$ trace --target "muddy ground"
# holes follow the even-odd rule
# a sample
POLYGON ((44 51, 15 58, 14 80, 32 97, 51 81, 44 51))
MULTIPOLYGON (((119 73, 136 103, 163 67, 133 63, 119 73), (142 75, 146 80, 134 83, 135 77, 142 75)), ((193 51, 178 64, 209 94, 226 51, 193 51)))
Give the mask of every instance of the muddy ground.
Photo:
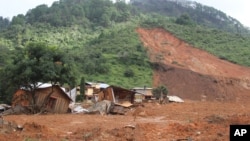
POLYGON ((142 106, 136 108, 131 108, 129 112, 125 115, 109 115, 105 116, 97 115, 75 114, 59 114, 37 115, 9 115, 4 117, 4 121, 8 121, 12 125, 16 124, 24 129, 14 131, 13 128, 0 127, 1 131, 0 136, 0 141, 8 141, 12 140, 19 141, 112 141, 172 141, 193 139, 191 141, 225 141, 229 140, 229 124, 250 124, 250 108, 249 110, 250 103, 220 102, 204 102, 186 100, 184 103, 169 103, 164 105, 160 105, 156 103, 146 103, 142 106), (133 118, 137 115, 135 119, 133 118))

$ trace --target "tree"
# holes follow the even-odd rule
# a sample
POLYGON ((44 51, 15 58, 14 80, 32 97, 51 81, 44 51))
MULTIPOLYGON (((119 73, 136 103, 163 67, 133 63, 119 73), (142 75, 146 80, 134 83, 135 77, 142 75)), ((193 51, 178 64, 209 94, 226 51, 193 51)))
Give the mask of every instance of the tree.
POLYGON ((19 14, 19 15, 13 17, 12 20, 11 25, 20 25, 24 26, 25 24, 25 16, 23 14, 19 14))
POLYGON ((0 31, 2 31, 2 30, 7 28, 9 26, 10 22, 8 18, 3 18, 1 15, 0 17, 0 31))
POLYGON ((167 97, 168 91, 166 87, 166 86, 161 85, 157 87, 152 90, 153 95, 155 96, 157 100, 159 100, 160 103, 164 103, 162 102, 166 101, 167 97))
POLYGON ((11 52, 9 48, 6 46, 1 44, 1 40, 0 43, 0 70, 1 68, 2 67, 7 64, 7 63, 9 60, 10 56, 10 52, 11 52))
POLYGON ((176 19, 176 23, 182 25, 194 25, 194 23, 188 14, 184 14, 182 15, 178 18, 176 19))
POLYGON ((16 53, 12 63, 5 68, 5 76, 9 79, 6 79, 11 86, 22 87, 29 90, 32 96, 32 100, 30 102, 31 109, 33 113, 42 112, 49 99, 50 96, 53 92, 53 85, 59 84, 62 85, 67 82, 70 86, 75 85, 76 80, 73 67, 74 67, 70 61, 64 53, 57 47, 49 46, 44 43, 30 43, 24 48, 19 48, 16 53), (39 82, 51 82, 52 86, 52 90, 51 91, 41 106, 36 105, 36 101, 35 96, 36 90, 39 86, 39 82))
POLYGON ((80 87, 80 100, 82 101, 85 97, 85 78, 83 77, 81 78, 80 87))
POLYGON ((38 22, 42 21, 41 22, 45 20, 46 21, 43 16, 45 16, 49 9, 47 5, 45 4, 43 4, 36 7, 37 8, 31 9, 31 10, 27 12, 26 17, 28 22, 31 23, 38 22))
POLYGON ((124 76, 127 77, 134 77, 134 71, 132 69, 128 68, 127 68, 124 73, 124 76))

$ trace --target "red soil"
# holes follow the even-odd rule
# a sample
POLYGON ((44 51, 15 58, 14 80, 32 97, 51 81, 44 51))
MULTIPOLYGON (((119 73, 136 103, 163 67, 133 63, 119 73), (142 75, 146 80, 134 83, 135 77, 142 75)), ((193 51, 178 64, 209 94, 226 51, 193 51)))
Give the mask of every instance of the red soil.
POLYGON ((185 103, 171 103, 164 105, 160 105, 156 103, 145 103, 141 109, 145 111, 143 113, 139 113, 134 122, 133 109, 126 114, 128 115, 116 115, 100 116, 102 115, 66 114, 38 115, 13 115, 5 116, 5 120, 11 122, 15 122, 25 128, 21 131, 13 131, 13 130, 0 127, 0 141, 10 141, 39 140, 44 141, 48 140, 55 141, 94 141, 92 140, 101 141, 177 141, 177 139, 186 139, 190 138, 196 141, 225 141, 229 140, 229 130, 230 124, 250 124, 250 114, 249 103, 245 103, 219 102, 202 102, 185 100, 185 103), (125 126, 130 125, 135 127, 134 129, 125 126))
POLYGON ((227 100, 234 101, 245 100, 246 98, 250 98, 250 68, 237 65, 218 58, 200 49, 195 48, 191 46, 183 41, 177 38, 170 33, 163 29, 148 29, 138 28, 137 31, 140 36, 141 40, 148 51, 149 56, 152 62, 158 64, 154 72, 154 86, 159 86, 157 85, 163 84, 167 86, 170 92, 169 95, 177 95, 181 97, 196 100, 227 100))

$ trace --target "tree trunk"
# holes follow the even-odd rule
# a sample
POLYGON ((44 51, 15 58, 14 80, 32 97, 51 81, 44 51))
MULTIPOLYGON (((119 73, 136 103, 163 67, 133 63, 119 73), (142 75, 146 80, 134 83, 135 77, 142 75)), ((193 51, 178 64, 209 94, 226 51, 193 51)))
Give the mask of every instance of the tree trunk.
POLYGON ((163 101, 163 97, 162 92, 161 90, 159 101, 159 102, 161 105, 163 101))
POLYGON ((35 93, 36 95, 36 91, 37 87, 36 89, 36 84, 31 84, 34 86, 32 87, 31 85, 29 86, 28 87, 29 90, 30 88, 31 98, 30 104, 31 102, 30 106, 31 106, 30 110, 32 114, 35 114, 37 112, 37 108, 35 107, 37 107, 36 102, 36 98, 35 93))

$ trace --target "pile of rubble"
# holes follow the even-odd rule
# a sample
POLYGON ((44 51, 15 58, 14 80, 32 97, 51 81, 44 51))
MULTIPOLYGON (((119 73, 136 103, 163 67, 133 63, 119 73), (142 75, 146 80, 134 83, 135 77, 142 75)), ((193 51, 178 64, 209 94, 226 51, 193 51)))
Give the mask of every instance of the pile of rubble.
POLYGON ((15 114, 26 114, 30 113, 30 110, 25 107, 18 105, 14 107, 8 107, 10 108, 0 113, 0 116, 8 115, 15 114))
POLYGON ((12 107, 10 105, 4 104, 0 104, 0 113, 4 112, 6 110, 10 109, 12 107))
POLYGON ((81 105, 73 104, 72 104, 68 107, 70 107, 72 113, 78 113, 91 114, 95 114, 97 113, 102 115, 113 114, 125 114, 127 110, 125 107, 118 105, 117 105, 112 102, 107 100, 102 100, 104 101, 97 102, 90 106, 91 107, 85 108, 84 109, 81 105))
POLYGON ((11 122, 5 121, 3 116, 0 116, 0 133, 9 133, 17 131, 21 131, 23 129, 22 126, 18 125, 14 122, 11 122))

